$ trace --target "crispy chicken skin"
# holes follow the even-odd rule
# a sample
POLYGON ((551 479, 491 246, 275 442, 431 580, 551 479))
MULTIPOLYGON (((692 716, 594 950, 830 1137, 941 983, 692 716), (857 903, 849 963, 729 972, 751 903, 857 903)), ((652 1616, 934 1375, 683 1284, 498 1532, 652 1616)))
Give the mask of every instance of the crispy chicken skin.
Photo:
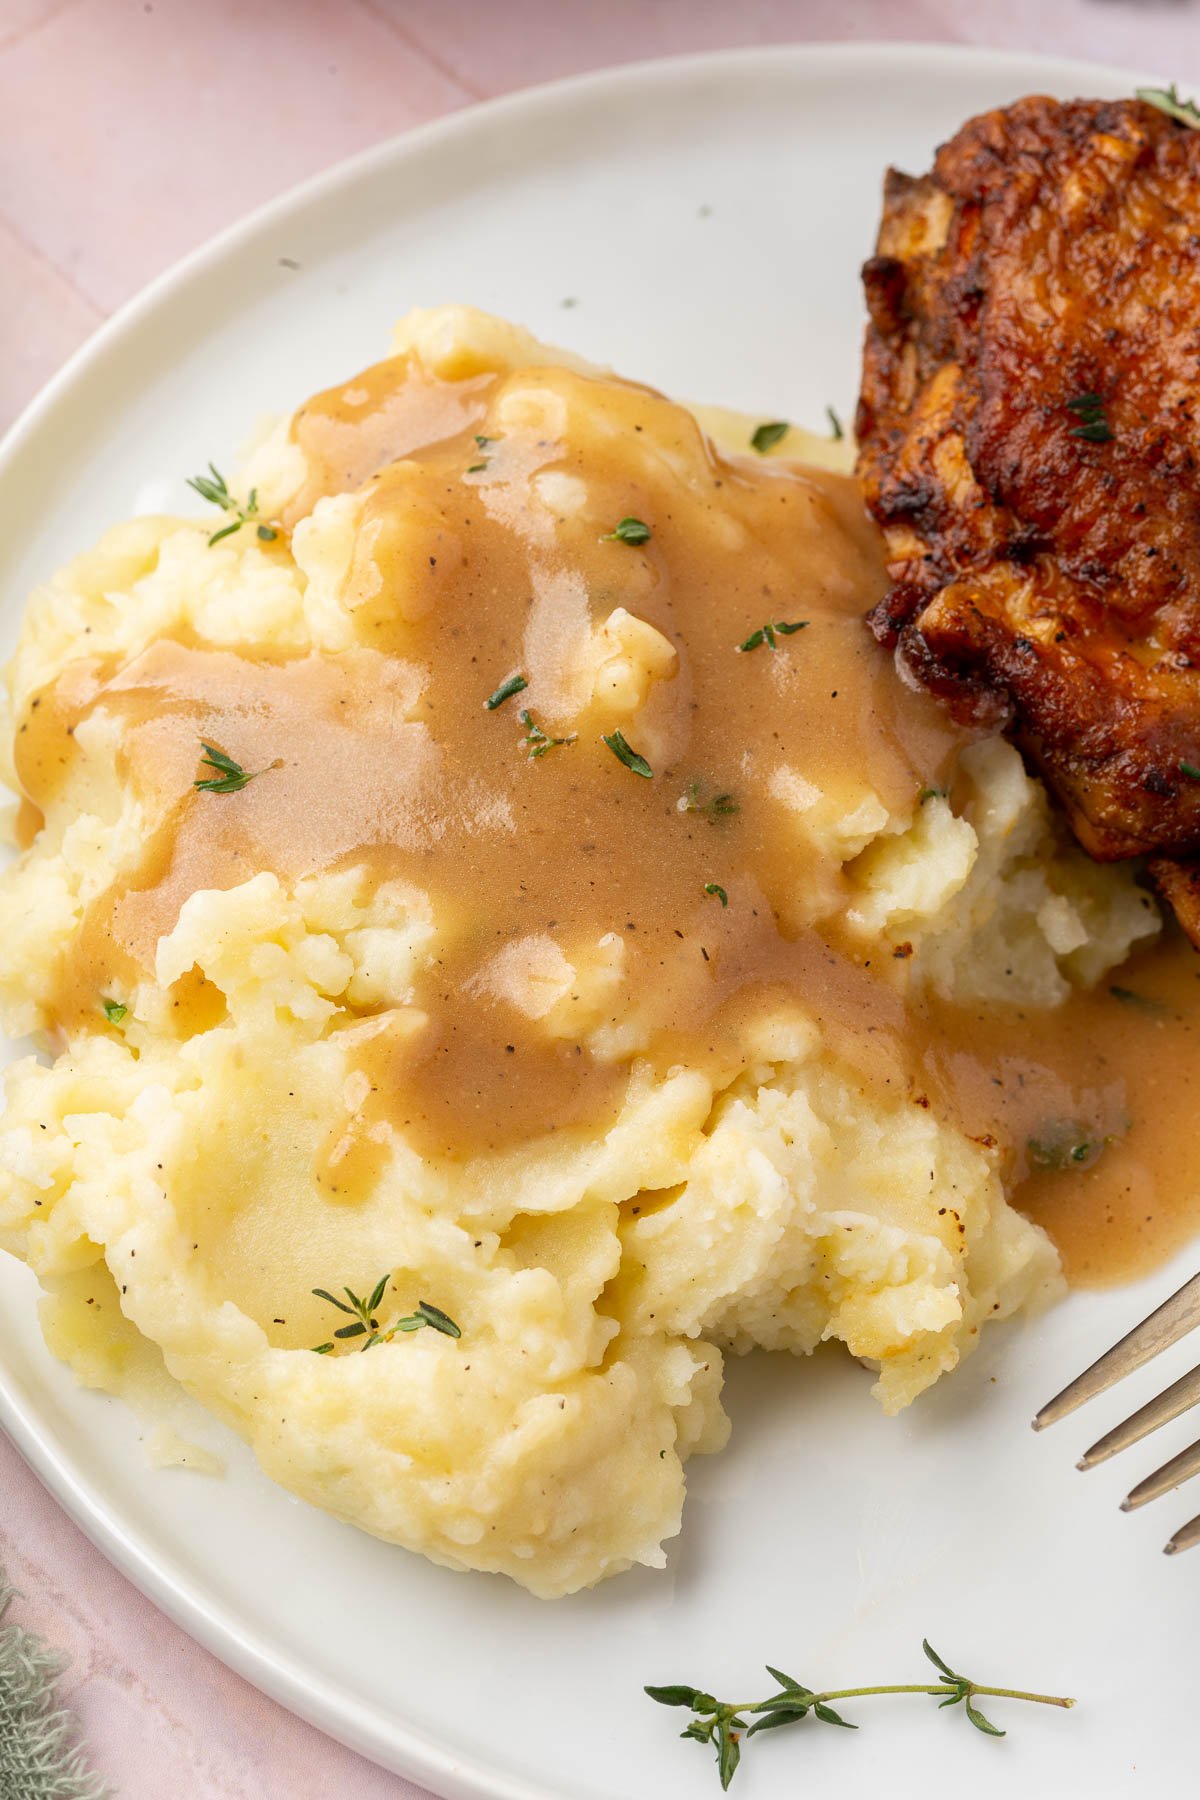
POLYGON ((859 469, 869 505, 885 530, 893 588, 870 621, 910 672, 982 722, 1009 728, 1063 799, 1082 844, 1102 860, 1144 854, 1195 939, 1200 943, 1200 877, 1176 864, 1200 853, 1200 135, 1138 100, 1061 102, 1034 96, 971 121, 938 152, 931 174, 917 179, 889 172, 877 253, 863 268, 869 314, 858 415, 859 469))

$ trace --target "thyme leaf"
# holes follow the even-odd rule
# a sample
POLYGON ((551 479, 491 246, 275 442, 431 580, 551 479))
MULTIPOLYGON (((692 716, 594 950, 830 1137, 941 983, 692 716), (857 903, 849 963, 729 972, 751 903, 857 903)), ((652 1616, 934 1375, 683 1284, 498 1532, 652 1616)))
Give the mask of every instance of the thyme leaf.
POLYGON ((486 710, 494 710, 528 686, 527 678, 522 674, 516 673, 499 685, 483 704, 486 710))
POLYGON ((1150 1014, 1165 1015, 1170 1010, 1164 1003, 1153 997, 1121 985, 1114 984, 1109 986, 1108 993, 1116 1000, 1150 1014))
POLYGON ((827 405, 825 410, 830 426, 830 436, 835 441, 840 441, 844 439, 845 435, 844 429, 839 416, 833 407, 827 405))
POLYGON ((1167 89, 1139 88, 1135 90, 1136 97, 1160 111, 1177 122, 1194 129, 1200 128, 1200 110, 1194 100, 1182 100, 1173 82, 1167 89))
POLYGON ((724 909, 728 904, 728 897, 727 892, 721 885, 714 882, 704 883, 704 892, 706 896, 717 897, 724 909))
POLYGON ((1066 401, 1067 409, 1076 415, 1078 422, 1070 432, 1070 436, 1090 442, 1099 443, 1112 441, 1114 436, 1106 417, 1104 400, 1099 394, 1089 392, 1066 401))
POLYGON ((791 636, 807 627, 809 622, 805 620, 792 622, 776 621, 766 623, 755 631, 737 647, 739 653, 749 652, 764 644, 773 652, 777 647, 776 640, 777 635, 791 636))
POLYGON ((604 535, 601 541, 617 541, 635 546, 645 544, 652 536, 651 528, 642 521, 634 517, 625 517, 618 524, 614 530, 604 535))
POLYGON ((625 767, 640 777, 648 779, 653 778, 653 770, 647 761, 629 745, 620 730, 616 730, 610 735, 604 735, 602 741, 625 767))
POLYGON ((776 420, 759 424, 752 434, 750 441, 752 447, 758 454, 765 454, 785 436, 791 427, 787 421, 776 420))
POLYGON ((102 1000, 101 1004, 104 1015, 109 1023, 116 1025, 124 1019, 128 1011, 127 1005, 118 1001, 106 998, 102 1000))
POLYGON ((455 1339, 461 1338, 461 1329, 453 1319, 443 1311, 427 1301, 420 1300, 414 1316, 420 1319, 423 1324, 455 1339))

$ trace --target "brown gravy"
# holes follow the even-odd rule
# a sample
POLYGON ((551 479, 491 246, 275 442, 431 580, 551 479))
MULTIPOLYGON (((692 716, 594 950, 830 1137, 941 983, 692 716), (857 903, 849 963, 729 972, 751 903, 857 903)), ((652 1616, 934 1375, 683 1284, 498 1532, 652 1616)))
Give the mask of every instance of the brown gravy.
POLYGON ((929 1009, 925 1061, 955 1099, 968 1130, 989 1132, 1014 1146, 1007 1185, 1014 1205, 1044 1226, 1060 1250, 1069 1280, 1090 1287, 1133 1278, 1162 1263, 1200 1230, 1200 1136, 1194 1128, 1200 1093, 1200 957, 1173 924, 1154 947, 1135 955, 1091 992, 1077 994, 1054 1011, 929 1009), (1081 1127, 1074 1139, 1086 1152, 1078 1166, 1061 1156, 1073 1136, 1052 1131, 1059 1122, 1081 1127), (1049 1149, 1065 1166, 1038 1167, 1029 1143, 1049 1149))
POLYGON ((129 987, 193 890, 230 887, 267 868, 286 878, 353 865, 431 896, 440 948, 413 996, 426 1024, 380 1018, 358 1052, 372 1091, 358 1137, 335 1134, 324 1179, 337 1192, 385 1118, 424 1154, 456 1160, 549 1133, 600 1126, 615 1110, 629 1069, 594 1057, 585 1043, 530 1027, 496 983, 496 954, 530 937, 550 941, 573 963, 613 932, 625 945, 619 1010, 634 1009, 655 1066, 687 1062, 729 1075, 744 1064, 744 1022, 776 1002, 797 1001, 866 1084, 927 1098, 975 1135, 1010 1144, 1015 1201, 1051 1230, 1076 1281, 1112 1280, 1163 1257, 1200 1222, 1191 1084, 1200 960, 1174 940, 1143 958, 1107 986, 1050 1014, 905 1002, 892 970, 873 968, 871 952, 796 918, 796 900, 814 857, 768 780, 782 764, 851 807, 867 788, 900 812, 941 781, 963 739, 933 701, 901 684, 860 621, 885 584, 880 547, 851 480, 781 464, 722 459, 687 413, 643 388, 554 369, 437 383, 397 358, 310 402, 293 424, 310 476, 283 520, 291 528, 326 494, 366 487, 345 593, 370 647, 293 658, 162 640, 124 667, 76 663, 30 708, 18 736, 18 771, 29 806, 47 810, 73 765, 75 725, 97 704, 122 719, 120 766, 157 822, 139 865, 89 906, 55 1009, 65 1029, 97 1027, 98 996, 129 987), (628 719, 579 702, 577 669, 591 632, 618 606, 648 622, 673 645, 678 662, 628 719), (217 796, 196 790, 201 739, 257 773, 240 792, 217 796), (1027 1147, 1048 1125, 1077 1129, 1081 1153, 1064 1168, 1034 1167, 1027 1147), (627 769, 601 740, 617 724, 654 768, 649 780, 627 769), (741 654, 736 647, 767 622, 804 626, 741 654), (531 757, 524 710, 547 736, 573 739, 531 757), (487 695, 518 671, 527 689, 490 711, 487 695), (608 536, 628 517, 651 527, 644 545, 608 536))

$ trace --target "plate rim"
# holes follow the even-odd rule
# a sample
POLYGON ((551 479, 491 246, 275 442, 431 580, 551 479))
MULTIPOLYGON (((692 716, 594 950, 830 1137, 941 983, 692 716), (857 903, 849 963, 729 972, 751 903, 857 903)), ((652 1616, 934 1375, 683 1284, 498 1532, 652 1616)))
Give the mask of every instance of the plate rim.
POLYGON ((88 366, 126 338, 148 314, 205 269, 312 203, 327 202, 332 196, 410 152, 417 153, 469 132, 478 121, 492 121, 578 98, 582 101, 627 82, 646 86, 688 78, 714 66, 820 62, 869 62, 879 57, 924 68, 930 60, 952 65, 985 62, 994 67, 1009 63, 1016 70, 1039 69, 1075 79, 1089 74, 1132 83, 1157 79, 1147 73, 1083 59, 937 41, 868 39, 757 45, 687 53, 618 64, 533 85, 467 105, 381 140, 295 183, 186 252, 129 297, 83 341, 18 414, 0 438, 0 482, 26 442, 88 366))
MULTIPOLYGON (((961 43, 868 39, 752 45, 644 59, 561 77, 461 107, 367 147, 291 185, 176 260, 120 305, 76 350, 25 406, 0 440, 0 494, 13 469, 85 376, 192 282, 306 208, 324 204, 391 165, 449 144, 508 116, 545 114, 629 91, 690 82, 720 68, 832 65, 888 65, 898 79, 940 63, 948 73, 985 64, 999 75, 1007 64, 1019 88, 1042 76, 1052 88, 1099 81, 1130 86, 1159 77, 1082 58, 961 43)), ((36 1416, 36 1409, 0 1363, 0 1428, 51 1496, 108 1562, 201 1647, 284 1708, 377 1765, 428 1787, 443 1800, 563 1800, 550 1789, 473 1755, 459 1756, 448 1742, 307 1671, 302 1660, 244 1622, 169 1554, 158 1551, 106 1501, 100 1488, 75 1464, 69 1444, 36 1416)))

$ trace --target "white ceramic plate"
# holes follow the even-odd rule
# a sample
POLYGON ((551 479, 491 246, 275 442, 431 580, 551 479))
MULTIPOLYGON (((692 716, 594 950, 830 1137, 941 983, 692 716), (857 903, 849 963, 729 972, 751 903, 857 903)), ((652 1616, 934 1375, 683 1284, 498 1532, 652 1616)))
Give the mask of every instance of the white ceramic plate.
MULTIPOLYGON (((633 1573, 568 1602, 538 1603, 501 1579, 449 1574, 307 1509, 260 1476, 243 1447, 198 1413, 195 1434, 228 1458, 224 1480, 145 1469, 135 1422, 118 1402, 79 1391, 40 1343, 28 1273, 0 1258, 6 1329, 0 1371, 0 1420, 50 1488, 113 1562, 201 1641, 261 1687, 359 1750, 447 1795, 509 1800, 673 1800, 718 1791, 706 1750, 675 1738, 683 1719, 646 1701, 640 1684, 681 1680, 754 1695, 767 1660, 814 1684, 922 1678, 921 1635, 979 1678, 1079 1695, 1075 1713, 998 1706, 1011 1735, 999 1744, 918 1699, 863 1703, 856 1737, 811 1726, 755 1741, 734 1790, 750 1800, 841 1784, 852 1795, 968 1792, 977 1797, 1180 1793, 1192 1750, 1200 1555, 1172 1564, 1158 1553, 1168 1530, 1200 1506, 1186 1495, 1124 1518, 1115 1502, 1134 1478, 1191 1437, 1185 1419, 1150 1449, 1084 1479, 1072 1470, 1080 1448, 1187 1362, 1186 1347, 1071 1423, 1036 1439, 1027 1424, 1037 1405, 1188 1273, 1187 1257, 1136 1289, 1072 1299, 1036 1325, 990 1334, 976 1359, 896 1422, 878 1415, 863 1372, 842 1355, 754 1360, 729 1370, 730 1449, 692 1464, 685 1524, 665 1574, 633 1573)), ((465 298, 673 392, 820 425, 826 403, 851 411, 861 324, 858 266, 871 247, 884 165, 924 169, 934 145, 970 114, 1028 91, 1128 92, 1122 74, 1025 58, 912 47, 825 47, 662 62, 558 85, 466 113, 369 153, 259 214, 157 284, 77 356, 15 431, 1 468, 0 616, 6 653, 29 586, 128 512, 188 504, 183 477, 212 457, 225 466, 250 424, 380 355, 393 318, 410 306, 465 298)))

